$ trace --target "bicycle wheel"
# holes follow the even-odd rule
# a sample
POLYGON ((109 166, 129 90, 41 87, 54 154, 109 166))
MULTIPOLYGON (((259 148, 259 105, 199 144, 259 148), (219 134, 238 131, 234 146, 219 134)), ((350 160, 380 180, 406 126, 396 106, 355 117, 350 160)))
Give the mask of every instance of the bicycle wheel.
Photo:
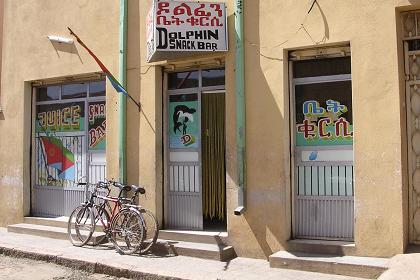
POLYGON ((159 227, 158 222, 154 215, 148 210, 143 208, 139 210, 142 217, 143 227, 144 228, 143 241, 140 247, 140 253, 143 254, 149 251, 152 246, 156 243, 158 237, 159 227))
POLYGON ((133 210, 129 209, 124 209, 117 213, 117 214, 112 221, 111 228, 111 240, 114 244, 116 248, 119 253, 128 255, 134 253, 139 250, 142 243, 143 239, 144 230, 142 224, 142 218, 139 213, 133 210))
POLYGON ((94 228, 94 219, 93 219, 90 207, 86 205, 80 205, 74 209, 70 216, 68 221, 68 225, 67 229, 69 238, 71 242, 74 246, 80 247, 86 244, 89 240, 92 235, 94 228))
POLYGON ((105 208, 98 206, 100 205, 94 205, 93 209, 94 224, 94 228, 92 237, 92 241, 90 245, 96 246, 100 244, 103 244, 107 237, 104 231, 104 227, 107 228, 110 224, 110 218, 108 213, 105 208))

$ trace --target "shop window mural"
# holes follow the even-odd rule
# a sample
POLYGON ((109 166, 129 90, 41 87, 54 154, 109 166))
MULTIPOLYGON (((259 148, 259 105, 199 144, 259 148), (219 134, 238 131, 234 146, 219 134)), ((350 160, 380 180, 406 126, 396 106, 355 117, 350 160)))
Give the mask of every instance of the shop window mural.
POLYGON ((70 102, 68 103, 61 103, 37 105, 36 120, 36 138, 38 167, 37 178, 38 184, 43 185, 49 184, 62 185, 66 179, 74 182, 76 173, 75 158, 81 157, 82 141, 83 135, 71 135, 72 132, 80 132, 84 131, 84 122, 85 110, 84 102, 70 102))
POLYGON ((76 177, 76 173, 81 173, 76 171, 76 160, 82 158, 82 140, 84 136, 80 132, 84 132, 85 124, 85 102, 69 102, 67 103, 43 104, 37 106, 35 132, 36 130, 37 176, 37 183, 40 185, 62 185, 66 183, 65 181, 74 181, 76 177), (80 135, 73 135, 77 133, 80 135))
POLYGON ((38 138, 41 140, 44 151, 40 154, 44 157, 42 159, 45 165, 45 169, 47 172, 47 181, 51 181, 55 179, 52 175, 48 173, 49 167, 56 169, 58 172, 58 178, 61 179, 74 180, 75 170, 74 171, 75 166, 74 155, 71 151, 64 146, 62 140, 56 137, 50 136, 42 136, 38 138))
POLYGON ((73 181, 80 176, 81 173, 80 166, 76 166, 76 162, 80 162, 82 157, 83 135, 57 135, 57 133, 50 131, 44 129, 40 123, 39 118, 36 121, 37 132, 36 139, 36 158, 37 162, 36 179, 36 183, 39 185, 67 185, 66 181, 73 181))
POLYGON ((199 127, 198 104, 198 99, 197 94, 183 94, 181 95, 171 95, 169 105, 169 132, 170 148, 199 148, 199 127))
POLYGON ((106 138, 106 105, 103 94, 105 87, 105 81, 93 81, 93 82, 42 87, 37 89, 37 99, 34 125, 35 131, 35 184, 39 186, 75 186, 75 180, 85 176, 87 181, 89 177, 96 178, 96 173, 104 174, 105 166, 96 164, 94 169, 92 165, 92 153, 105 154, 106 138), (77 88, 77 92, 85 92, 82 98, 78 95, 71 99, 62 94, 69 89, 77 88), (44 95, 49 91, 54 92, 58 98, 54 100, 45 100, 44 95), (99 97, 95 89, 102 91, 99 97))
POLYGON ((338 82, 334 82, 318 84, 296 85, 296 146, 318 146, 341 145, 352 145, 353 141, 353 131, 351 107, 351 81, 342 81, 338 82))

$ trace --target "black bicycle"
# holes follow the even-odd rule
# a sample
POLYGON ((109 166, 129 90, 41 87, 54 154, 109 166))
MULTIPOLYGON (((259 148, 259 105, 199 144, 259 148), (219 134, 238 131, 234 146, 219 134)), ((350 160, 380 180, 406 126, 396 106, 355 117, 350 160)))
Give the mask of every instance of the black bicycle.
MULTIPOLYGON (((103 243, 106 238, 113 243, 118 252, 125 254, 131 254, 141 249, 144 238, 143 217, 139 212, 129 207, 124 206, 128 199, 122 197, 123 192, 127 191, 131 188, 117 184, 117 182, 110 181, 104 182, 101 181, 96 184, 91 192, 90 198, 75 209, 69 217, 68 228, 68 234, 70 240, 74 246, 82 246, 86 244, 91 240, 91 245, 97 245, 103 243), (110 185, 115 185, 121 189, 117 197, 110 196, 110 185), (98 194, 98 189, 105 189, 108 193, 104 196, 98 194), (104 235, 99 235, 94 232, 100 227, 104 235), (95 234, 95 238, 91 237, 95 234)), ((86 183, 78 183, 78 185, 86 185, 86 183)))
POLYGON ((140 193, 141 195, 146 193, 146 189, 140 186, 131 185, 123 185, 119 183, 114 182, 114 185, 120 188, 126 188, 128 192, 132 191, 133 195, 130 199, 123 199, 123 207, 136 212, 143 218, 141 220, 142 224, 138 226, 144 229, 143 241, 140 247, 139 252, 142 254, 147 253, 151 248, 157 242, 159 230, 159 225, 157 220, 153 213, 147 209, 142 206, 135 203, 140 193))

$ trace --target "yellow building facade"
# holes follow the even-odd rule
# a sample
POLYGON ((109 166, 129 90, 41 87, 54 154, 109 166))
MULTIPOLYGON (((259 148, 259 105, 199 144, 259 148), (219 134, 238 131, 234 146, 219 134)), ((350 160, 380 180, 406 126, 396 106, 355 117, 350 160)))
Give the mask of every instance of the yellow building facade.
MULTIPOLYGON (((417 172, 418 130, 417 107, 417 41, 420 37, 416 10, 420 8, 420 1, 305 1, 243 0, 246 125, 245 211, 240 215, 233 214, 238 205, 236 98, 236 51, 234 1, 211 1, 226 4, 228 50, 163 58, 151 63, 147 62, 147 17, 153 3, 149 0, 128 1, 127 64, 127 92, 142 105, 141 113, 132 101, 127 100, 126 159, 126 183, 145 185, 148 194, 139 201, 155 213, 163 229, 214 230, 226 231, 228 243, 233 246, 238 256, 266 258, 274 252, 304 246, 306 240, 315 240, 322 246, 338 240, 352 249, 343 249, 345 254, 388 257, 403 252, 408 244, 419 242, 420 216, 417 212, 418 177, 417 172), (196 145, 181 148, 173 143, 186 124, 195 129, 196 145), (215 140, 206 140, 213 129, 224 134, 215 140), (218 191, 206 193, 206 184, 214 185, 218 191), (185 219, 198 219, 196 226, 181 221, 185 219), (189 113, 178 106, 197 106, 189 113), (187 200, 187 196, 196 196, 196 200, 187 200), (209 211, 215 204, 219 210, 209 211)), ((104 74, 89 54, 77 42, 66 44, 48 40, 47 35, 73 39, 66 27, 71 27, 117 78, 119 70, 119 25, 120 9, 118 1, 101 1, 5 0, 0 115, 0 226, 20 222, 26 216, 36 215, 53 216, 41 211, 35 185, 45 185, 43 202, 55 199, 47 179, 54 176, 48 158, 42 158, 37 151, 46 151, 45 139, 38 135, 44 133, 37 128, 38 117, 49 110, 64 112, 68 102, 84 108, 78 117, 86 119, 84 128, 77 127, 74 135, 90 138, 88 130, 96 124, 87 120, 98 104, 106 104, 106 141, 96 151, 89 141, 79 147, 85 152, 75 152, 63 138, 70 137, 57 127, 56 134, 65 148, 74 154, 75 173, 72 178, 86 175, 91 178, 119 178, 119 95, 108 81, 105 94, 93 95, 106 83, 104 74), (101 175, 91 175, 96 159, 104 165, 101 175), (72 87, 76 84, 86 88, 85 96, 72 87), (45 162, 44 179, 38 177, 45 162), (88 163, 85 167, 77 165, 79 161, 88 163)), ((57 174, 57 178, 64 172, 62 165, 57 174)), ((64 174, 58 181, 66 181, 64 174)))

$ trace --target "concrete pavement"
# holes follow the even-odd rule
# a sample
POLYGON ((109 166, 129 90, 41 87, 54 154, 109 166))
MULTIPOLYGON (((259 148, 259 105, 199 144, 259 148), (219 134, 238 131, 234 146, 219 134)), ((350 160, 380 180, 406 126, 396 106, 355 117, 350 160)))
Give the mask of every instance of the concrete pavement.
POLYGON ((120 255, 111 248, 105 246, 97 248, 87 247, 78 248, 71 245, 69 241, 12 233, 7 233, 6 228, 0 228, 0 253, 17 257, 23 257, 41 260, 93 272, 128 278, 155 279, 281 279, 300 280, 309 279, 313 280, 342 279, 359 279, 349 277, 316 273, 281 269, 270 268, 268 261, 244 258, 236 258, 228 262, 224 262, 180 256, 158 256, 154 255, 142 256, 128 256, 120 255))
MULTIPOLYGON (((270 268, 268 261, 244 258, 237 258, 228 262, 224 262, 180 256, 166 255, 129 256, 119 255, 110 246, 94 247, 84 247, 80 248, 72 246, 69 241, 12 233, 8 233, 5 228, 0 228, 0 253, 6 255, 41 260, 94 273, 101 273, 120 277, 150 279, 284 279, 303 280, 308 279, 315 280, 338 279, 361 279, 350 277, 274 268, 270 268)), ((383 280, 400 279, 408 280, 420 279, 420 251, 392 257, 389 262, 390 269, 382 274, 379 279, 383 280)))
POLYGON ((418 253, 410 253, 397 255, 390 259, 389 266, 390 264, 390 268, 381 275, 380 280, 397 280, 401 279, 406 280, 416 280, 420 279, 420 252, 418 253))

